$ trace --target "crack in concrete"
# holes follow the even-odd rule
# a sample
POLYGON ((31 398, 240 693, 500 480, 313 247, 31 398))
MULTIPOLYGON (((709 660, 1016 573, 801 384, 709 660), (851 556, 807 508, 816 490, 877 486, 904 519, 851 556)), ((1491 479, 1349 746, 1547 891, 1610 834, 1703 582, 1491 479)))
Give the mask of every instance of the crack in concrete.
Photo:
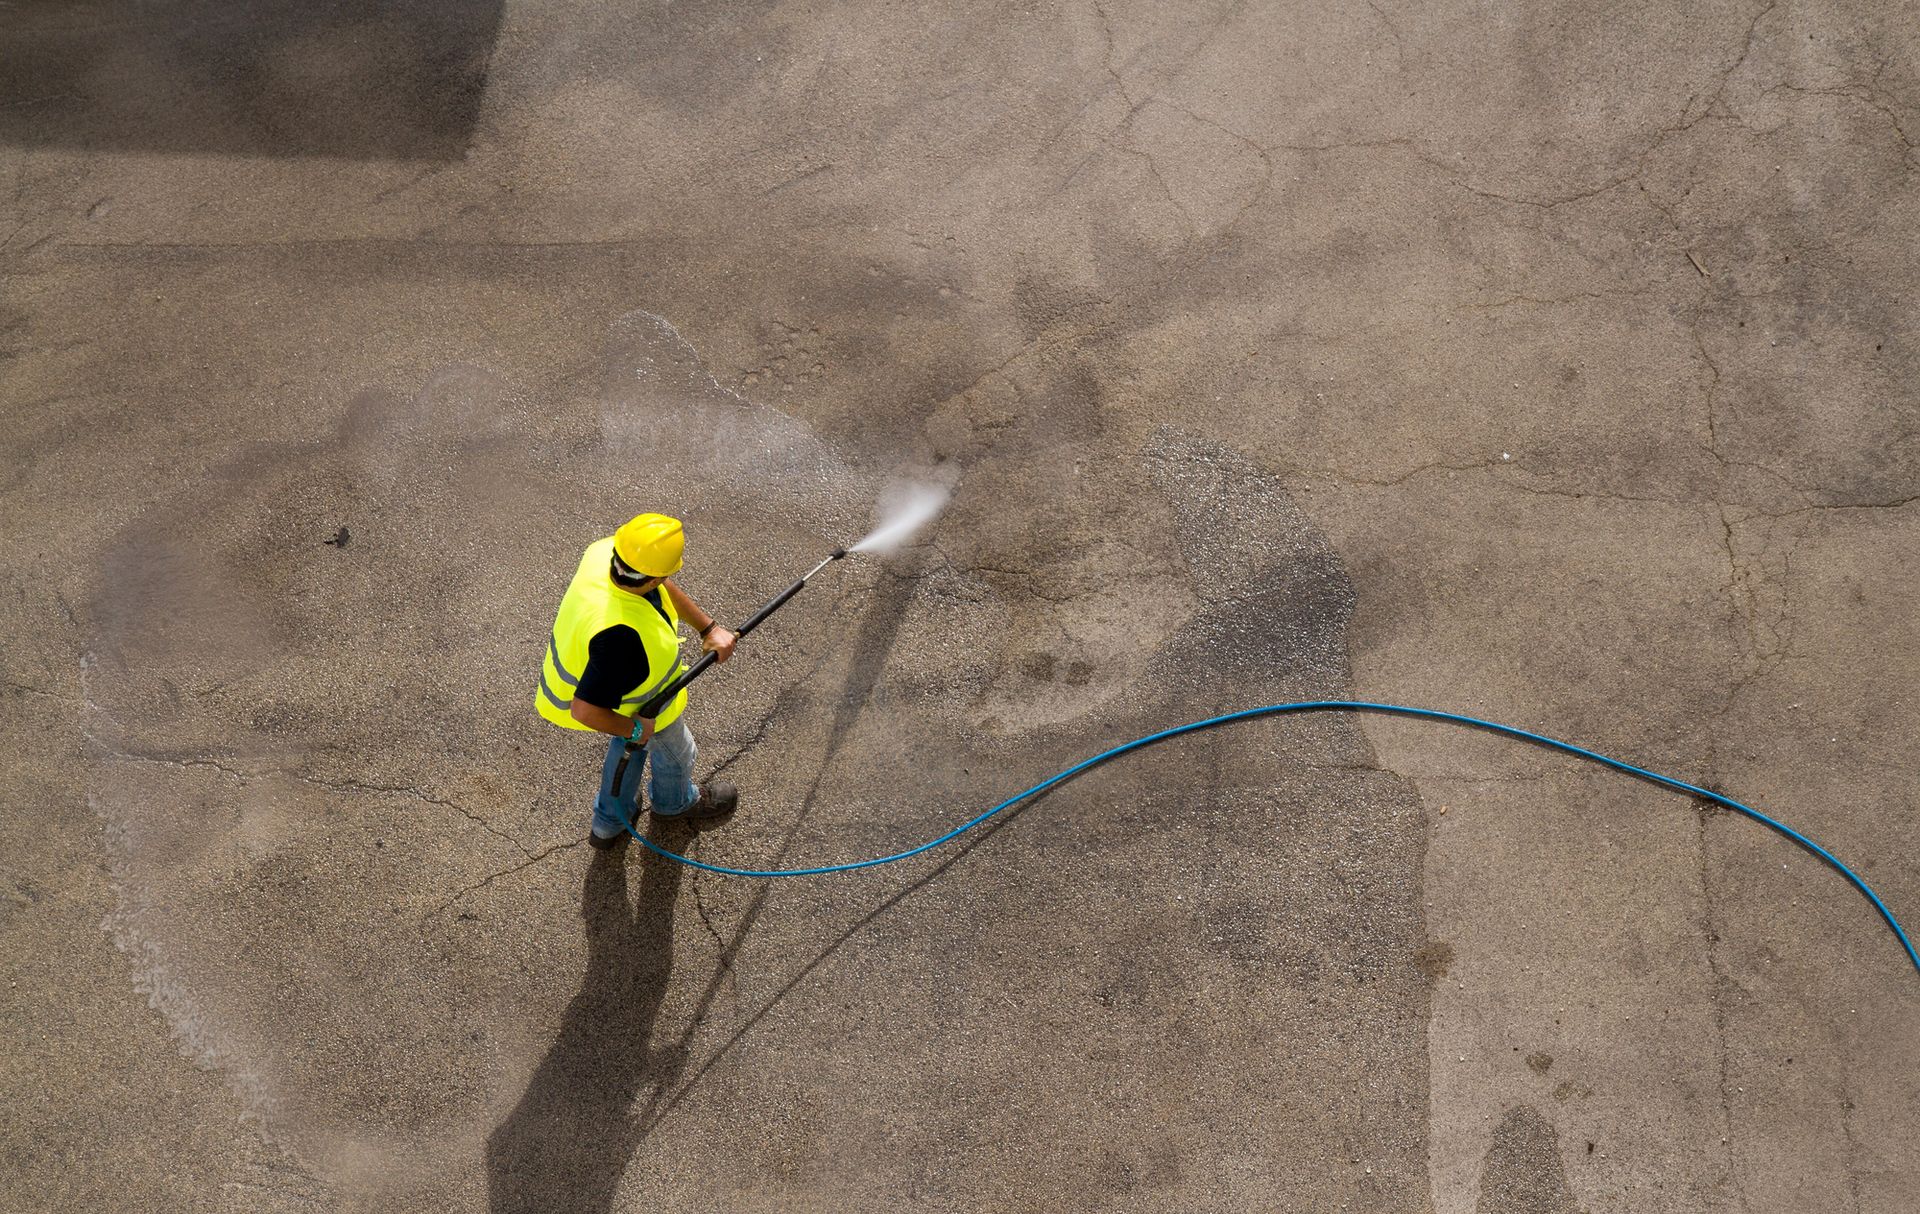
MULTIPOLYGON (((1777 8, 1781 0, 1769 0, 1766 4, 1753 14, 1742 38, 1740 51, 1732 63, 1720 72, 1714 88, 1701 112, 1701 118, 1719 105, 1732 78, 1746 63, 1753 49, 1755 35, 1761 21, 1777 8)), ((1689 98, 1688 105, 1682 109, 1683 125, 1692 125, 1684 120, 1694 98, 1689 98)))
POLYGON ((1506 482, 1499 486, 1509 491, 1538 496, 1562 497, 1577 500, 1601 500, 1691 507, 1705 504, 1701 499, 1687 498, 1675 498, 1647 495, 1635 495, 1603 490, 1580 491, 1528 485, 1517 482, 1506 482))
POLYGON ((779 711, 780 702, 787 693, 783 693, 760 719, 752 735, 738 746, 732 753, 709 770, 707 779, 716 778, 763 741, 772 721, 779 711))
MULTIPOLYGON (((1803 497, 1806 492, 1783 475, 1750 462, 1730 460, 1724 450, 1719 421, 1719 397, 1723 382, 1723 370, 1708 348, 1701 326, 1712 289, 1704 281, 1686 322, 1698 356, 1710 376, 1702 391, 1705 437, 1703 448, 1721 470, 1722 485, 1716 488, 1715 507, 1728 567, 1729 626, 1745 634, 1746 668, 1732 683, 1706 732, 1708 779, 1719 776, 1719 727, 1746 689, 1784 659, 1791 646, 1791 633, 1781 636, 1791 618, 1790 603, 1781 602, 1783 622, 1774 628, 1771 648, 1761 638, 1756 572, 1742 560, 1735 526, 1754 517, 1736 521, 1719 497, 1731 468, 1743 466, 1766 472, 1803 497)), ((1708 826, 1713 809, 1703 805, 1697 812, 1701 927, 1708 971, 1707 998, 1714 1022, 1726 1184, 1732 1188, 1741 1207, 1748 1205, 1736 1159, 1734 1114, 1732 1110, 1727 1010, 1723 996, 1729 981, 1718 956, 1708 826)), ((1696 116, 1688 118, 1693 99, 1682 109, 1680 129, 1688 129, 1719 109, 1732 78, 1749 59, 1760 22, 1777 7, 1778 0, 1771 0, 1750 18, 1738 56, 1720 73, 1708 101, 1696 116)), ((1679 232, 1678 216, 1657 202, 1642 184, 1643 193, 1679 232)), ((1678 131, 1663 131, 1640 157, 1641 167, 1663 141, 1678 131)), ((1790 575, 1792 549, 1784 559, 1790 575)))
POLYGON ((1535 784, 1557 782, 1564 778, 1561 773, 1542 771, 1532 775, 1494 774, 1478 772, 1452 773, 1426 773, 1421 776, 1424 781, 1475 785, 1482 784, 1535 784))
POLYGON ((516 864, 496 871, 454 893, 433 910, 433 914, 443 913, 459 900, 476 891, 492 884, 495 880, 521 871, 559 852, 572 849, 586 842, 587 836, 583 835, 578 838, 552 845, 536 853, 529 853, 527 858, 516 864))
POLYGON ((1543 197, 1531 197, 1480 188, 1467 181, 1463 172, 1455 171, 1460 188, 1478 197, 1545 210, 1550 210, 1601 195, 1628 183, 1637 181, 1642 174, 1644 161, 1672 131, 1664 128, 1655 134, 1655 141, 1637 157, 1632 169, 1588 188, 1563 195, 1543 197))
POLYGON ((1456 310, 1495 310, 1519 304, 1547 307, 1563 305, 1588 300, 1637 300, 1643 296, 1638 292, 1598 292, 1587 291, 1559 297, 1536 297, 1523 294, 1514 294, 1500 300, 1482 303, 1470 301, 1456 310))
POLYGON ((1734 623, 1744 626, 1750 648, 1757 653, 1759 645, 1755 621, 1755 609, 1752 590, 1748 583, 1749 572, 1742 563, 1738 554, 1733 522, 1724 503, 1715 503, 1722 532, 1722 545, 1726 555, 1729 569, 1728 579, 1722 588, 1730 600, 1734 623))
POLYGON ((1800 95, 1834 97, 1851 100, 1881 114, 1887 119, 1903 148, 1902 160, 1914 159, 1917 148, 1915 142, 1908 134, 1898 112, 1878 91, 1878 82, 1888 63, 1884 60, 1868 82, 1855 81, 1839 87, 1814 87, 1802 86, 1783 81, 1762 91, 1763 97, 1785 92, 1800 95))
MULTIPOLYGON (((1174 195, 1151 154, 1132 144, 1120 144, 1111 137, 1129 127, 1148 104, 1157 104, 1222 133, 1242 144, 1259 158, 1263 167, 1262 182, 1210 238, 1217 240, 1233 229, 1252 209, 1271 194, 1275 169, 1269 148, 1245 134, 1153 91, 1137 99, 1112 61, 1116 40, 1110 15, 1097 0, 1094 7, 1101 24, 1103 36, 1102 69, 1128 106, 1126 114, 1099 137, 1102 143, 1125 153, 1142 157, 1170 203, 1182 214, 1190 244, 1201 235, 1189 209, 1174 195)), ((1213 35, 1245 5, 1239 2, 1227 5, 1174 67, 1171 74, 1178 74, 1206 45, 1213 35)), ((1062 182, 1063 189, 1091 159, 1091 155, 1077 163, 1062 182)), ((1097 100, 1096 96, 1075 115, 1076 119, 1097 100)), ((1402 68, 1404 72, 1404 53, 1402 48, 1402 68)))
MULTIPOLYGON (((926 543, 952 571, 964 577, 985 574, 987 578, 1000 577, 1021 583, 1030 597, 1058 606, 1071 604, 1103 592, 1097 589, 1055 594, 1042 588, 1039 574, 1032 570, 976 563, 964 564, 955 559, 937 540, 929 539, 926 543)), ((1121 547, 1138 552, 1132 545, 1120 543, 1121 547)), ((1141 553, 1143 559, 1153 560, 1148 554, 1141 553)))
MULTIPOLYGON (((1099 18, 1105 40, 1102 56, 1102 67, 1129 107, 1121 119, 1098 137, 1102 144, 1143 161, 1149 173, 1168 202, 1181 217, 1189 242, 1198 236, 1198 228, 1190 211, 1173 193, 1156 160, 1150 153, 1131 143, 1124 143, 1115 138, 1129 127, 1140 112, 1156 99, 1152 92, 1137 100, 1112 62, 1116 43, 1110 15, 1098 0, 1092 6, 1099 18)), ((1068 181, 1079 171, 1077 166, 1073 174, 1069 174, 1068 181)))
POLYGON ((1814 503, 1788 510, 1772 512, 1756 508, 1755 514, 1771 519, 1779 519, 1804 514, 1825 511, 1841 511, 1858 510, 1862 511, 1897 510, 1920 501, 1920 495, 1914 495, 1878 502, 1826 503, 1814 503))
POLYGON ((1149 175, 1158 186, 1161 193, 1180 216, 1182 225, 1186 230, 1186 238, 1190 241, 1198 237, 1199 228, 1191 212, 1176 196, 1161 171, 1158 162, 1151 154, 1136 146, 1121 143, 1108 136, 1102 136, 1102 142, 1118 151, 1141 160, 1145 165, 1149 175))
POLYGON ((1721 448, 1718 430, 1717 397, 1722 381, 1721 367, 1708 350, 1700 328, 1707 297, 1704 289, 1689 315, 1688 328, 1700 360, 1706 365, 1711 377, 1704 389, 1704 420, 1706 432, 1705 451, 1721 466, 1723 480, 1729 464, 1721 448))
MULTIPOLYGON (((694 869, 689 883, 697 916, 714 943, 716 950, 716 959, 726 977, 737 1015, 740 995, 739 980, 732 953, 728 949, 727 943, 715 924, 705 904, 700 880, 703 870, 694 869)), ((698 1019, 703 1021, 706 1015, 703 1011, 698 1019)))
POLYGON ((111 758, 125 762, 149 764, 185 770, 204 768, 216 770, 238 783, 245 784, 261 778, 259 774, 230 767, 216 760, 202 757, 184 759, 122 750, 112 746, 90 731, 83 731, 86 741, 111 758))
POLYGON ((1051 593, 1042 588, 1037 574, 1029 571, 981 564, 962 566, 955 564, 945 552, 941 550, 940 555, 957 573, 1000 577, 1022 583, 1030 597, 1058 606, 1074 603, 1085 595, 1051 593))
POLYGON ((1376 0, 1367 0, 1367 4, 1377 18, 1387 29, 1395 45, 1397 69, 1402 76, 1406 73, 1405 42, 1403 34, 1397 23, 1392 20, 1376 0))
POLYGON ((694 869, 690 884, 698 918, 713 939, 717 948, 724 952, 725 948, 725 940, 715 926, 702 898, 699 880, 702 870, 694 869))
MULTIPOLYGON (((1687 326, 1699 360, 1707 368, 1710 378, 1703 390, 1705 441, 1699 446, 1719 467, 1723 481, 1733 469, 1748 469, 1768 476, 1803 500, 1814 492, 1773 468, 1752 461, 1730 458, 1723 449, 1720 422, 1719 398, 1723 380, 1722 367, 1708 350, 1701 328, 1711 292, 1711 287, 1703 283, 1693 305, 1687 309, 1687 326)), ((1717 504, 1724 489, 1724 482, 1712 498, 1717 504)), ((1762 513, 1759 507, 1748 507, 1762 513)))
POLYGON ((728 769, 762 742, 775 719, 781 716, 783 707, 790 699, 797 700, 804 694, 804 689, 812 687, 820 673, 835 656, 831 650, 822 650, 806 673, 783 689, 755 727, 752 736, 743 742, 729 755, 709 770, 707 778, 712 780, 728 769))
MULTIPOLYGON (((340 791, 412 796, 433 805, 453 809, 489 833, 511 844, 525 855, 533 854, 516 837, 495 827, 483 817, 451 800, 433 796, 416 787, 379 785, 350 780, 337 781, 302 773, 246 771, 204 756, 184 758, 121 749, 110 744, 83 724, 81 733, 87 742, 113 758, 121 761, 152 764, 186 770, 205 768, 218 771, 240 785, 247 786, 281 775, 305 783, 340 791)), ((119 722, 91 697, 89 679, 93 658, 89 653, 81 659, 81 699, 86 710, 119 727, 119 722)))
MULTIPOLYGON (((1732 680, 1713 718, 1713 724, 1716 728, 1733 709, 1741 696, 1765 671, 1767 664, 1762 654, 1755 615, 1756 608, 1748 573, 1738 555, 1733 525, 1724 506, 1719 506, 1718 516, 1722 529, 1722 540, 1729 567, 1728 579, 1723 588, 1729 603, 1728 629, 1734 633, 1736 650, 1744 649, 1745 669, 1732 680), (1746 645, 1741 645, 1739 638, 1744 632, 1746 645)), ((1718 778, 1719 743, 1716 729, 1710 727, 1706 739, 1709 778, 1718 778)))
POLYGON ((378 785, 355 780, 332 780, 299 772, 293 777, 301 782, 338 791, 409 796, 433 805, 452 809, 488 832, 512 844, 525 855, 533 854, 517 838, 495 827, 482 816, 451 800, 434 796, 415 786, 403 785, 378 785))
MULTIPOLYGON (((1770 577, 1765 569, 1756 566, 1765 563, 1772 532, 1763 537, 1757 556, 1742 558, 1736 530, 1760 517, 1771 523, 1773 517, 1757 510, 1740 519, 1730 517, 1724 504, 1717 506, 1730 573, 1725 588, 1730 604, 1729 626, 1744 637, 1745 670, 1734 679, 1712 721, 1717 728, 1749 687, 1796 656, 1792 646, 1797 626, 1791 602, 1792 562, 1803 540, 1795 536, 1780 555, 1778 577, 1770 577), (1763 590, 1773 588, 1766 611, 1762 606, 1763 590)), ((1717 739, 1710 731, 1707 741, 1711 771, 1717 754, 1717 739)))
POLYGON ((1682 108, 1678 122, 1655 129, 1644 147, 1632 158, 1631 166, 1590 186, 1563 194, 1539 196, 1506 193, 1473 185, 1469 170, 1449 163, 1420 149, 1412 139, 1402 138, 1310 144, 1271 144, 1264 147, 1307 152, 1390 149, 1405 152, 1452 178, 1461 189, 1478 197, 1548 211, 1610 192, 1625 184, 1641 182, 1648 160, 1671 140, 1712 117, 1743 124, 1738 115, 1724 109, 1721 102, 1730 81, 1751 55, 1756 30, 1761 21, 1778 6, 1779 0, 1771 0, 1750 18, 1739 52, 1731 64, 1717 73, 1715 84, 1697 114, 1692 112, 1699 95, 1690 96, 1682 108))
POLYGON ((1160 103, 1194 121, 1218 131, 1239 142, 1258 157, 1263 167, 1262 182, 1221 227, 1212 234, 1216 241, 1232 230, 1256 206, 1270 196, 1276 169, 1269 150, 1250 137, 1219 122, 1178 103, 1162 99, 1160 103))

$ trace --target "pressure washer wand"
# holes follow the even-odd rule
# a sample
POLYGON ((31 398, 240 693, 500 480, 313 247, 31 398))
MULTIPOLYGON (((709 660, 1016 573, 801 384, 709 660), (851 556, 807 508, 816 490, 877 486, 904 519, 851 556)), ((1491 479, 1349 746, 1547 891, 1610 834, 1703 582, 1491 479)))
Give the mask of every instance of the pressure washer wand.
MULTIPOLYGON (((831 563, 846 556, 848 551, 843 548, 834 551, 753 614, 735 630, 736 639, 743 639, 766 619, 796 595, 810 579, 831 563)), ((692 666, 639 708, 635 713, 637 719, 653 719, 683 689, 716 662, 715 654, 710 651, 703 654, 692 666)), ((619 796, 626 768, 629 761, 641 744, 630 737, 615 768, 612 785, 615 798, 619 796)))

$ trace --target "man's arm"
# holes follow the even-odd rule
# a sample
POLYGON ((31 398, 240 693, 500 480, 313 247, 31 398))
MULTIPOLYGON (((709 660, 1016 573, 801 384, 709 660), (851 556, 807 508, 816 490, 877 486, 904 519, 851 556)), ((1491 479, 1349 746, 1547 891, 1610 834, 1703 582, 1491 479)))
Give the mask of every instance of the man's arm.
MULTIPOLYGON (((576 697, 571 702, 570 713, 575 720, 597 731, 620 737, 631 737, 636 719, 598 705, 591 704, 576 697)), ((654 720, 646 719, 641 722, 643 731, 639 739, 640 744, 645 745, 654 732, 654 720)))
POLYGON ((706 613, 670 578, 662 583, 678 614, 700 633, 704 649, 714 652, 717 661, 725 663, 732 655, 738 637, 733 632, 719 625, 706 613))
MULTIPOLYGON (((589 642, 587 663, 571 700, 570 713, 574 720, 597 731, 623 737, 633 737, 635 718, 614 709, 647 680, 649 670, 645 649, 637 632, 627 625, 616 625, 597 634, 589 642)), ((642 721, 643 732, 640 739, 643 743, 653 733, 653 721, 642 721)))

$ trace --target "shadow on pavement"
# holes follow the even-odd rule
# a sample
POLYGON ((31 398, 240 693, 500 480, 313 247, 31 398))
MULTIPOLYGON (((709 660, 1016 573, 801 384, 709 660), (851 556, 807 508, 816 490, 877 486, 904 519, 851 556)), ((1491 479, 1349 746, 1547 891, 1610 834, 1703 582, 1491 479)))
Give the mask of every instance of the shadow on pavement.
POLYGON ((161 0, 106 8, 79 0, 38 0, 24 7, 6 4, 0 30, 0 144, 276 157, 329 156, 352 159, 458 160, 472 139, 504 0, 161 0))
MULTIPOLYGON (((738 1024, 725 1040, 710 1052, 685 1082, 662 1100, 656 1097, 654 1108, 647 1109, 635 1135, 636 1143, 648 1137, 693 1091, 718 1063, 815 972, 828 962, 844 944, 913 895, 930 884, 992 836, 1049 795, 1045 793, 1012 808, 989 823, 928 872, 890 896, 847 927, 794 973, 778 990, 738 1024)), ((681 1040, 680 1051, 690 1050, 691 1030, 681 1040)))
MULTIPOLYGON (((654 1024, 667 989, 672 964, 673 914, 684 868, 631 844, 625 850, 594 853, 581 900, 590 954, 582 988, 567 1009, 558 1035, 517 1106, 488 1138, 486 1153, 491 1214, 607 1211, 643 1132, 632 1111, 642 1092, 662 1093, 675 1083, 687 1060, 683 1044, 651 1049, 654 1024), (638 873, 638 899, 628 897, 629 866, 638 873)), ((646 836, 663 847, 681 850, 689 833, 685 825, 650 823, 646 836)))

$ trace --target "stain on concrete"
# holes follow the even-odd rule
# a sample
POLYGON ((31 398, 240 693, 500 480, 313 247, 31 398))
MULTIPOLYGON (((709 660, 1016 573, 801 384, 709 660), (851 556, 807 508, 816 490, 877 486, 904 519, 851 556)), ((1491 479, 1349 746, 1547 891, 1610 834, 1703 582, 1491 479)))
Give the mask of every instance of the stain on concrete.
MULTIPOLYGON (((173 0, 105 8, 78 0, 39 0, 10 7, 0 34, 0 143, 155 153, 206 153, 274 157, 324 156, 358 159, 457 160, 464 153, 477 121, 503 0, 366 3, 361 0, 249 0, 173 0)), ((105 198, 92 207, 94 219, 106 213, 105 198)))
POLYGON ((1568 1184, 1556 1131, 1537 1110, 1524 1104, 1511 1109, 1497 1126, 1484 1165, 1475 1214, 1583 1214, 1568 1184))
POLYGON ((1445 978, 1455 960, 1455 951, 1450 943, 1443 941, 1429 941, 1420 947, 1414 958, 1415 964, 1430 983, 1436 983, 1445 978))

